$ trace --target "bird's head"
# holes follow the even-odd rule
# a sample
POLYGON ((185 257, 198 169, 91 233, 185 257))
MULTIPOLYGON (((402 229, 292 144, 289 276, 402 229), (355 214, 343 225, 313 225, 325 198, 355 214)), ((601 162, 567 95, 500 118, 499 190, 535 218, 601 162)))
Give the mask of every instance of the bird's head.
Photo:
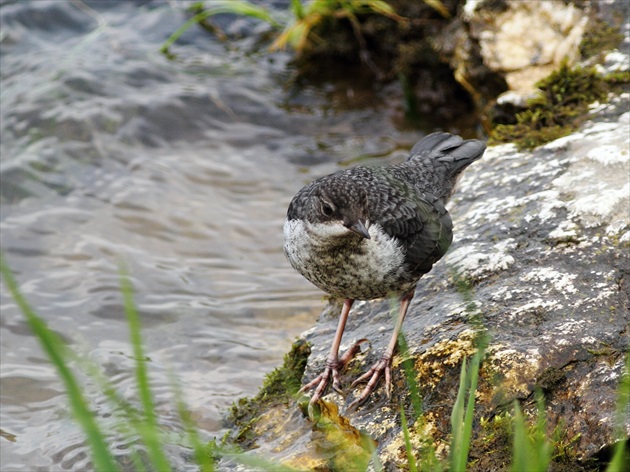
POLYGON ((368 196, 366 189, 349 180, 332 179, 319 181, 319 185, 315 186, 311 195, 310 222, 328 234, 342 236, 347 235, 351 232, 366 239, 370 239, 369 229, 368 196))

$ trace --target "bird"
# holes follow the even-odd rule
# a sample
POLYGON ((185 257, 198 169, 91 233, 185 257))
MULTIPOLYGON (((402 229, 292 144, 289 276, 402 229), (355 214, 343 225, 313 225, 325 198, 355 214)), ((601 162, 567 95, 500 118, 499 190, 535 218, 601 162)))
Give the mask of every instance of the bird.
POLYGON ((285 254, 293 268, 313 284, 330 295, 344 300, 338 324, 323 372, 301 388, 300 393, 313 390, 310 406, 319 401, 332 381, 333 390, 343 394, 339 374, 359 350, 359 344, 367 340, 359 340, 340 358, 339 351, 348 316, 355 300, 372 300, 396 295, 400 297, 399 313, 387 349, 371 368, 352 383, 351 389, 363 381, 368 383, 349 408, 364 404, 384 375, 387 398, 391 397, 391 364, 400 330, 419 281, 447 251, 453 239, 453 222, 445 206, 455 190, 456 184, 464 169, 484 155, 486 144, 480 140, 463 138, 446 132, 436 132, 426 136, 413 146, 406 160, 398 164, 381 166, 359 166, 338 171, 315 180, 298 191, 290 202, 283 228, 285 254))

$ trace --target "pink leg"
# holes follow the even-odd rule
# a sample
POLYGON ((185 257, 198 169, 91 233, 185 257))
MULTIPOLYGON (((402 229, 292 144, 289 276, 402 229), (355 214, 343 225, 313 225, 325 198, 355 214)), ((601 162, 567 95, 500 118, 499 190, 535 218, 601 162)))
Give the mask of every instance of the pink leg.
POLYGON ((349 405, 348 409, 352 409, 364 402, 374 390, 382 374, 385 373, 385 386, 387 397, 390 398, 391 394, 391 364, 398 337, 407 311, 414 294, 413 290, 404 295, 401 299, 398 318, 393 333, 386 351, 378 362, 371 367, 371 369, 358 378, 353 382, 352 387, 356 386, 359 383, 367 380, 369 381, 359 397, 349 405))
POLYGON ((337 392, 342 393, 339 378, 339 372, 353 357, 359 349, 359 344, 365 341, 364 339, 360 340, 351 347, 340 360, 338 356, 339 349, 349 312, 354 302, 354 299, 345 299, 335 335, 326 363, 325 371, 300 389, 299 393, 315 388, 310 401, 311 405, 317 402, 322 396, 332 376, 333 387, 337 392))

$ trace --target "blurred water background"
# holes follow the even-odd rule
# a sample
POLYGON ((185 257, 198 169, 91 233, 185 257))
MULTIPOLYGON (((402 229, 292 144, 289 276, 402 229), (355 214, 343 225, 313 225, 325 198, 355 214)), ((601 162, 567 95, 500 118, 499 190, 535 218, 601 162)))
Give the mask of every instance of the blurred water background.
MULTIPOLYGON (((82 356, 97 364, 128 400, 134 399, 134 367, 119 285, 118 264, 126 263, 134 284, 160 423, 176 437, 182 428, 173 402, 172 371, 206 440, 222 434, 225 411, 237 397, 255 394, 265 374, 278 365, 294 338, 313 323, 324 304, 323 295, 292 270, 282 254, 282 224, 289 199, 306 182, 356 160, 400 159, 422 133, 402 126, 400 92, 395 85, 374 92, 347 84, 295 87, 287 53, 269 54, 255 44, 256 34, 267 26, 230 16, 218 20, 234 39, 226 45, 199 27, 191 28, 172 49, 176 56, 170 59, 158 52, 163 41, 190 17, 184 10, 185 2, 147 1, 82 1, 37 0, 0 2, 1 105, 0 116, 1 246, 23 292, 38 314, 82 356)), ((1 463, 3 471, 85 470, 90 459, 82 433, 72 420, 61 384, 4 285, 0 284, 1 463)), ((110 407, 98 388, 88 383, 85 388, 101 421, 112 421, 110 407)), ((187 470, 189 449, 175 445, 171 454, 177 470, 187 470)), ((129 447, 122 439, 113 448, 123 459, 129 447)), ((266 2, 280 9, 286 2, 266 2)))

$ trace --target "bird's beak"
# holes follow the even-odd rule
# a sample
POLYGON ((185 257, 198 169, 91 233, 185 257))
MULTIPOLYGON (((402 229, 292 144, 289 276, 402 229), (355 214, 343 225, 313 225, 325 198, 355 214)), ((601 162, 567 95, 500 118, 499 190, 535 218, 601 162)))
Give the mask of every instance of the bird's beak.
POLYGON ((363 221, 359 220, 358 219, 355 223, 346 226, 347 228, 361 236, 366 239, 371 239, 370 235, 363 221))

